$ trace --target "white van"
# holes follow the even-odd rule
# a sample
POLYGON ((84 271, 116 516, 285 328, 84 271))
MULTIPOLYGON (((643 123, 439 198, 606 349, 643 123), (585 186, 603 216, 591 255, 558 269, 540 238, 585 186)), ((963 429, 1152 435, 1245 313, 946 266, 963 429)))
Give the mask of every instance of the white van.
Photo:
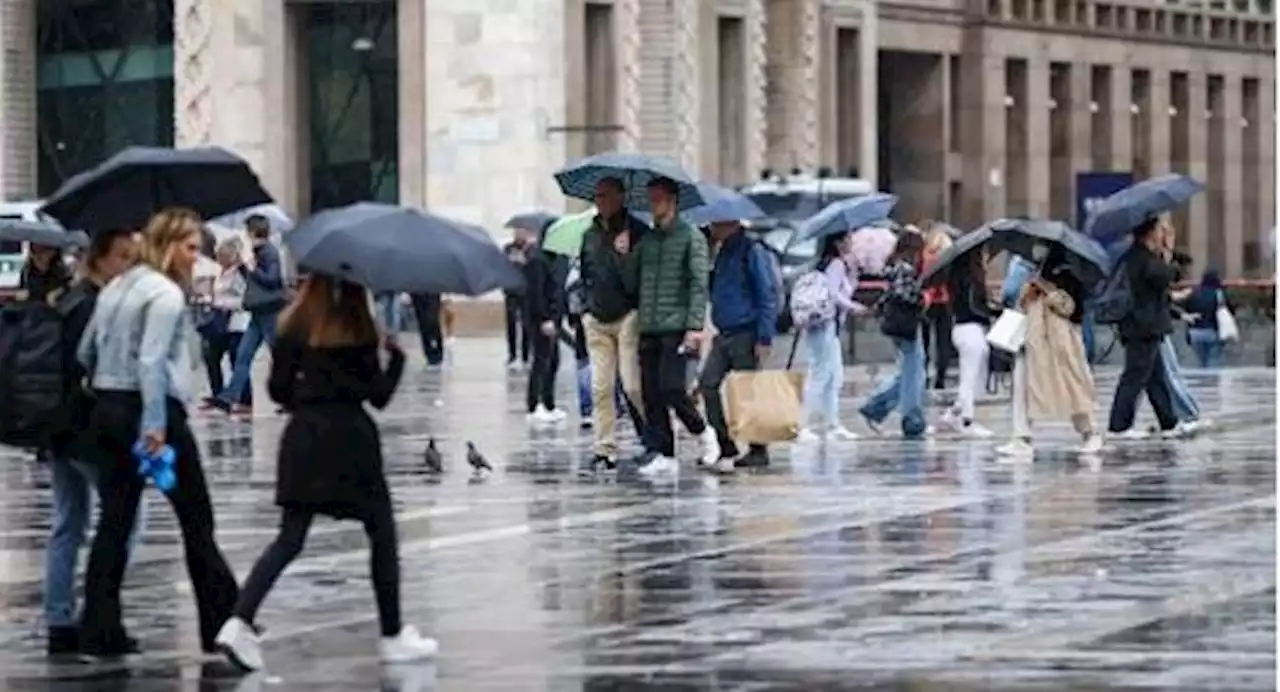
MULTIPOLYGON (((19 284, 21 271, 26 259, 27 249, 23 243, 0 241, 0 290, 15 290, 19 284)), ((38 213, 42 201, 30 201, 0 202, 0 220, 20 220, 34 222, 47 220, 38 213)))

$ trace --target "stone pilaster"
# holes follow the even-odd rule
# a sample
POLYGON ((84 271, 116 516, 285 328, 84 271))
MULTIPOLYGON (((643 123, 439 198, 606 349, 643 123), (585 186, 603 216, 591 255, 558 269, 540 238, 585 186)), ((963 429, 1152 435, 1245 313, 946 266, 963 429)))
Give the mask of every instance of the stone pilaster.
POLYGON ((767 161, 770 168, 784 172, 795 166, 806 169, 817 167, 820 132, 820 32, 821 0, 767 0, 766 78, 768 85, 768 102, 767 161))
POLYGON ((747 88, 746 100, 747 106, 745 163, 749 179, 755 178, 766 165, 767 156, 768 104, 766 71, 767 57, 766 0, 747 0, 747 10, 745 19, 747 62, 746 70, 747 88))
POLYGON ((1130 66, 1125 63, 1112 66, 1111 77, 1111 108, 1110 119, 1111 141, 1111 170, 1121 172, 1132 170, 1133 145, 1132 108, 1134 104, 1131 93, 1132 75, 1130 66))
POLYGON ((1262 232, 1262 228, 1248 229, 1243 227, 1243 207, 1253 195, 1246 195, 1243 178, 1244 158, 1242 154, 1242 93, 1241 80, 1238 75, 1228 74, 1223 77, 1222 106, 1208 126, 1223 129, 1223 177, 1220 183, 1224 199, 1221 219, 1209 219, 1206 234, 1214 232, 1218 223, 1225 236, 1226 266, 1218 268, 1226 276, 1234 278, 1244 276, 1243 253, 1245 243, 1256 238, 1255 234, 1262 232))
POLYGON ((36 25, 36 0, 0 0, 0 199, 33 199, 37 193, 37 120, 35 47, 36 25))
POLYGON ((691 176, 700 177, 703 173, 701 163, 701 136, 702 92, 699 76, 699 32, 701 25, 701 0, 674 0, 675 37, 672 76, 674 82, 672 91, 676 129, 676 143, 675 159, 691 176))
MULTIPOLYGON (((1041 53, 1027 60, 1026 103, 1024 109, 1027 135, 1025 160, 1024 164, 1027 177, 1026 190, 1026 211, 1034 217, 1051 217, 1051 170, 1052 134, 1050 126, 1051 74, 1049 60, 1041 53)), ((1013 171, 1006 171, 1006 175, 1014 175, 1013 171)), ((1022 103, 1014 107, 1023 107, 1022 103)))
POLYGON ((617 149, 623 152, 634 152, 638 150, 642 135, 640 122, 641 104, 641 91, 640 87, 642 44, 641 34, 637 29, 640 21, 640 0, 614 0, 614 15, 615 35, 619 37, 617 60, 618 65, 617 100, 618 123, 622 129, 618 132, 617 149))
MULTIPOLYGON (((1213 119, 1208 119, 1207 81, 1205 73, 1197 70, 1188 74, 1187 87, 1187 113, 1178 115, 1187 117, 1187 173, 1195 179, 1206 182, 1210 190, 1222 190, 1223 179, 1210 179, 1216 172, 1211 171, 1209 159, 1210 147, 1208 138, 1218 135, 1208 133, 1208 127, 1221 128, 1223 122, 1220 113, 1213 114, 1213 119)), ((1210 235, 1216 235, 1224 230, 1219 225, 1222 219, 1210 219, 1210 194, 1195 195, 1189 206, 1187 218, 1188 229, 1179 229, 1180 234, 1186 234, 1186 242, 1194 262, 1194 271, 1203 270, 1211 258, 1210 245, 1210 235)), ((1225 152, 1218 151, 1219 157, 1225 152)))
POLYGON ((1150 73, 1150 105, 1148 145, 1149 149, 1149 176, 1154 177, 1170 172, 1171 114, 1170 73, 1162 69, 1153 69, 1150 73))
POLYGON ((801 129, 793 134, 800 166, 811 171, 819 164, 821 81, 821 34, 822 0, 801 0, 800 48, 797 93, 800 109, 796 124, 801 129))
POLYGON ((213 105, 212 100, 214 55, 212 49, 215 19, 219 12, 231 9, 218 6, 227 2, 219 0, 175 0, 173 24, 174 34, 174 133, 175 145, 181 147, 209 145, 214 139, 213 105))

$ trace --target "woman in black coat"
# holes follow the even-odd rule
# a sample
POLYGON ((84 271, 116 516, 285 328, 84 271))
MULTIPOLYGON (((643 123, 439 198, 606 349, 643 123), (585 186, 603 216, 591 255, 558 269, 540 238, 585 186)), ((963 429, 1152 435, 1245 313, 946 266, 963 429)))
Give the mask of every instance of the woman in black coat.
POLYGON ((283 510, 279 534, 253 567, 236 604, 233 618, 223 627, 216 641, 233 663, 249 671, 261 669, 263 663, 254 618, 261 603, 280 574, 301 551, 312 520, 318 514, 361 521, 371 544, 373 580, 381 629, 380 654, 386 662, 401 662, 431 657, 437 649, 436 641, 421 636, 413 626, 402 626, 400 617, 398 548, 392 504, 385 479, 378 428, 363 406, 367 402, 380 410, 388 404, 403 373, 405 356, 389 335, 381 340, 390 360, 385 370, 379 362, 379 339, 364 288, 325 276, 308 276, 291 306, 281 316, 268 385, 269 394, 291 414, 279 446, 276 500, 283 510))

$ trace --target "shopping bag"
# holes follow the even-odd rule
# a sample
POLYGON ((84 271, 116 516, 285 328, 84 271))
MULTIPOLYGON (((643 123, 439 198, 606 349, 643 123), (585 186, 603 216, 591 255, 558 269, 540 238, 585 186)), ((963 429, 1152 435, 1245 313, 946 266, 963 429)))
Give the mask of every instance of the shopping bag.
POLYGON ((992 348, 1005 352, 1015 354, 1021 350, 1025 342, 1026 334, 1026 315, 1014 309, 1005 309, 987 333, 987 340, 992 348))
POLYGON ((1226 303, 1224 297, 1220 291, 1219 294, 1218 307, 1215 314, 1218 330, 1219 339, 1224 342, 1236 342, 1239 338, 1239 328, 1236 319, 1226 303))
POLYGON ((766 370, 762 371, 739 371, 730 373, 726 376, 722 390, 725 401, 725 413, 729 436, 734 440, 749 444, 764 444, 794 440, 799 432, 802 413, 801 396, 804 378, 802 373, 785 370, 766 370))

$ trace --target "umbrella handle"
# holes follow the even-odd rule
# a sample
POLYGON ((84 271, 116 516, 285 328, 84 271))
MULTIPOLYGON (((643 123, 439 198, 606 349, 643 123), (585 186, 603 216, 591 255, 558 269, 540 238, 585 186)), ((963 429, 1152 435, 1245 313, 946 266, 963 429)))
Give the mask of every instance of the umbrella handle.
POLYGON ((792 367, 802 335, 801 330, 798 326, 793 328, 794 335, 788 358, 784 370, 790 370, 792 367))

